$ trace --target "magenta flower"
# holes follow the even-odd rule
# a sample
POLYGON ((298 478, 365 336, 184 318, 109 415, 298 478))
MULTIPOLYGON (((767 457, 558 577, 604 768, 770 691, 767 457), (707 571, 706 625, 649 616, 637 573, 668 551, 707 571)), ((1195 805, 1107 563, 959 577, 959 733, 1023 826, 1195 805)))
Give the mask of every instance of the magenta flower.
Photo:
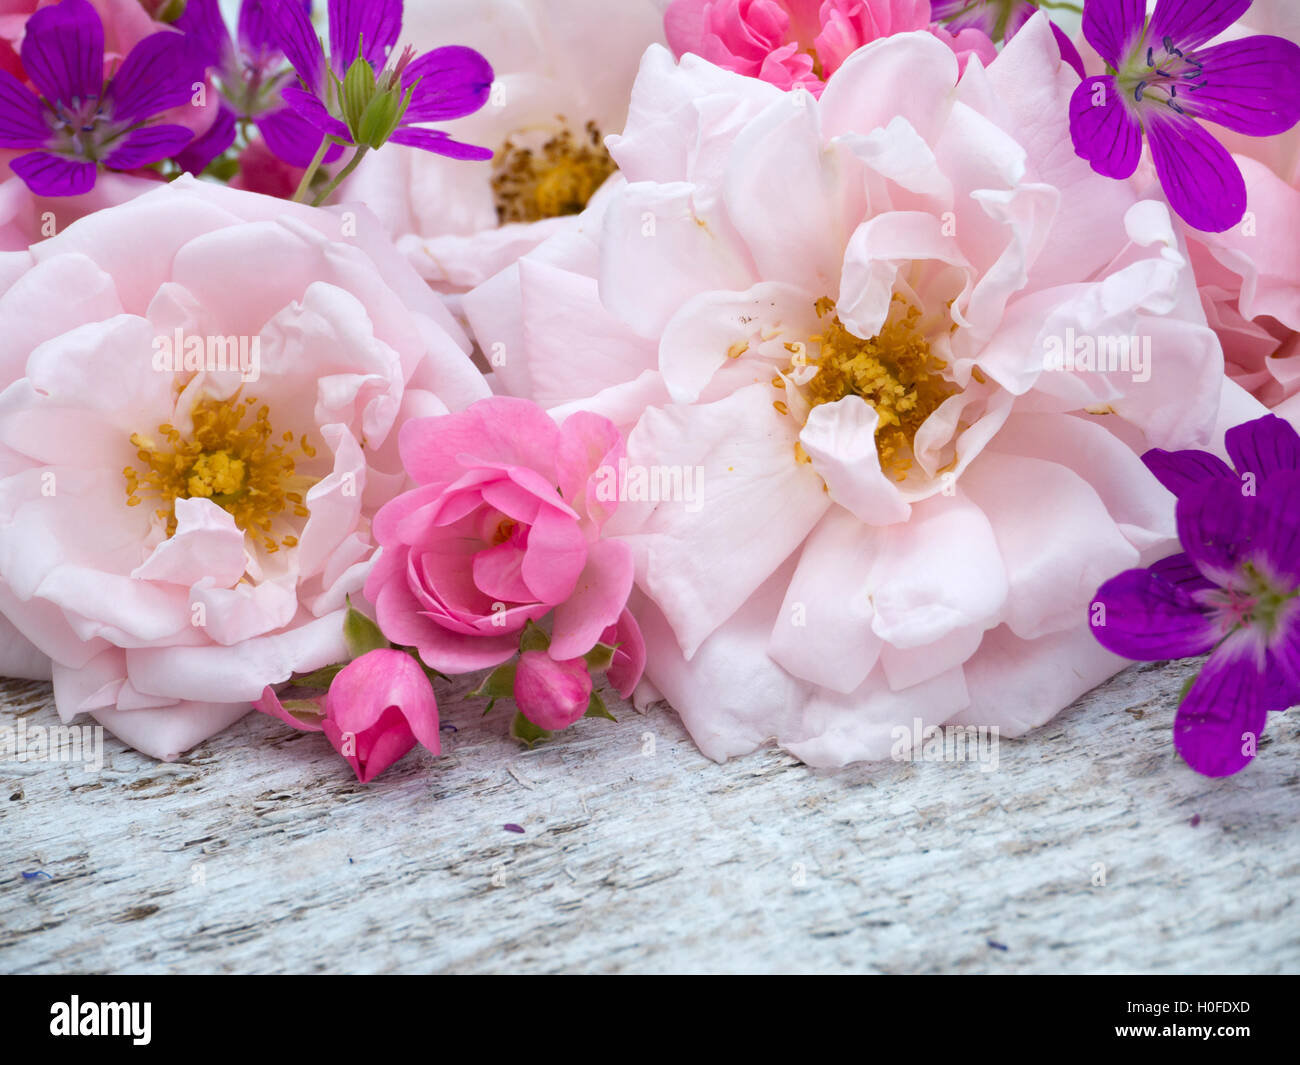
POLYGON ((1225 147, 1196 121, 1202 118, 1243 134, 1260 137, 1284 132, 1300 120, 1300 46, 1281 37, 1259 35, 1202 47, 1233 24, 1250 6, 1251 0, 1160 0, 1149 20, 1142 0, 1087 0, 1083 17, 1084 34, 1108 65, 1110 73, 1085 79, 1075 92, 1070 105, 1071 134, 1076 152, 1100 174, 1118 179, 1129 178, 1138 166, 1145 132, 1159 179, 1173 209, 1193 228, 1216 233, 1238 224, 1246 209, 1246 188, 1240 171, 1225 147))
POLYGON ((389 66, 390 54, 401 32, 403 0, 329 0, 329 61, 300 0, 261 0, 271 31, 298 74, 302 84, 283 89, 284 98, 299 115, 335 142, 367 150, 391 141, 457 159, 490 160, 493 150, 455 141, 444 132, 423 127, 420 123, 450 120, 474 113, 486 102, 494 76, 489 62, 475 50, 459 46, 440 47, 417 57, 409 47, 389 66))
POLYGON ((549 731, 563 730, 582 718, 587 712, 593 690, 593 681, 584 658, 556 660, 544 650, 529 650, 521 654, 516 668, 513 693, 519 712, 539 728, 549 731))
POLYGON ((417 662, 404 651, 380 648, 365 653, 342 668, 333 679, 326 694, 318 699, 282 701, 269 685, 254 707, 303 731, 323 731, 330 743, 349 763, 360 782, 367 783, 409 752, 418 742, 436 755, 440 753, 439 719, 436 699, 429 680, 417 662))
MULTIPOLYGON (((994 41, 1009 41, 1040 8, 1034 0, 932 0, 931 7, 932 18, 956 35, 969 30, 978 30, 994 41)), ((1053 22, 1051 25, 1062 59, 1073 67, 1082 79, 1085 75, 1083 61, 1076 47, 1065 32, 1053 22)))
POLYGON ((158 116, 187 102, 202 72, 182 34, 166 30, 143 38, 131 50, 108 82, 104 76, 104 27, 98 14, 87 0, 66 0, 35 12, 27 21, 21 52, 23 66, 38 92, 34 93, 12 74, 0 69, 0 148, 32 150, 13 159, 10 166, 38 196, 69 196, 83 194, 94 186, 98 166, 127 172, 174 156, 192 139, 193 131, 186 126, 154 122, 158 116))
POLYGON ((1143 569, 1125 571, 1102 586, 1092 606, 1092 631, 1103 647, 1134 660, 1164 660, 1210 654, 1179 706, 1174 728, 1175 747, 1192 768, 1210 777, 1235 774, 1251 760, 1268 714, 1300 704, 1300 435, 1279 416, 1271 414, 1228 431, 1225 442, 1235 470, 1210 453, 1150 451, 1143 461, 1177 498, 1177 524, 1184 551, 1143 569))
MULTIPOLYGON (((241 0, 236 36, 232 38, 216 0, 189 0, 176 24, 186 35, 203 62, 221 98, 218 117, 207 132, 194 140, 177 159, 184 169, 199 173, 235 143, 238 124, 253 124, 273 154, 296 168, 309 166, 324 136, 318 127, 302 118, 285 102, 281 90, 296 83, 296 75, 276 41, 262 7, 262 0, 241 0)), ((342 147, 336 147, 325 157, 328 162, 342 153, 342 147)), ((311 0, 299 0, 301 8, 310 13, 311 0)))

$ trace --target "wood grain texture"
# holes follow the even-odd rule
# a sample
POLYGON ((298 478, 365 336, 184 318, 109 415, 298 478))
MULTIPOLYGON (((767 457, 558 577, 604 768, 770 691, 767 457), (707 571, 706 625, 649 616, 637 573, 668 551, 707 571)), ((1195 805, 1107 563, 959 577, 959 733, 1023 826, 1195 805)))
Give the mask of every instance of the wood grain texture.
MULTIPOLYGON (((509 710, 480 721, 478 704, 443 697, 444 719, 457 726, 440 760, 417 751, 370 786, 360 786, 321 736, 297 733, 255 714, 172 765, 157 764, 108 738, 103 772, 57 763, 0 764, 0 972, 412 972, 417 971, 1300 972, 1300 831, 1300 731, 1295 714, 1274 716, 1254 766, 1226 781, 1200 779, 1172 754, 1169 725, 1187 665, 1135 666, 1023 741, 1002 741, 997 772, 970 764, 880 764, 818 773, 773 749, 719 767, 700 756, 669 709, 616 709, 620 722, 584 721, 557 743, 528 752, 504 737, 509 710)), ((0 716, 55 724, 46 685, 3 682, 0 716)))

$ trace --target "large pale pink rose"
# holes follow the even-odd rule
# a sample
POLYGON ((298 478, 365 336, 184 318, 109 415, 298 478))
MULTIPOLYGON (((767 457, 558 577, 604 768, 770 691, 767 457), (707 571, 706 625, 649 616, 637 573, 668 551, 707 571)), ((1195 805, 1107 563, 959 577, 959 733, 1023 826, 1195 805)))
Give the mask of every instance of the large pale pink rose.
POLYGON ((1067 103, 1078 82, 1041 14, 1028 22, 987 70, 972 63, 959 81, 955 55, 928 32, 901 34, 867 45, 845 61, 818 101, 655 48, 643 60, 625 133, 609 143, 628 184, 584 214, 580 231, 558 234, 462 300, 480 346, 505 354, 495 371, 499 389, 538 400, 558 419, 578 408, 602 413, 628 429, 628 464, 697 475, 697 497, 623 503, 607 529, 634 548, 638 590, 632 605, 645 632, 648 679, 671 701, 706 754, 723 759, 773 739, 816 766, 888 756, 893 728, 949 721, 998 726, 1013 735, 1041 723, 1123 664, 1095 645, 1085 610, 1100 581, 1172 546, 1173 504, 1138 459, 1142 449, 1203 443, 1214 431, 1224 365, 1166 206, 1096 174, 1068 148, 1067 103), (1065 343, 1137 336, 1139 365, 1061 370, 1050 356, 1065 343))
POLYGON ((94 213, 27 251, 0 255, 0 613, 51 661, 55 698, 65 720, 86 711, 127 742, 158 757, 172 757, 241 716, 268 685, 345 658, 342 629, 347 595, 360 593, 376 550, 369 523, 378 508, 408 485, 397 452, 395 428, 408 418, 460 409, 487 394, 458 326, 368 215, 317 210, 184 178, 124 204, 94 213))
POLYGON ((489 103, 474 114, 444 126, 453 137, 493 148, 496 158, 482 163, 447 160, 419 150, 390 145, 368 157, 342 193, 373 208, 420 273, 443 291, 459 292, 482 281, 557 230, 575 226, 577 213, 607 182, 615 169, 603 146, 603 136, 622 130, 638 61, 649 44, 663 41, 662 13, 656 0, 546 0, 428 0, 405 7, 402 41, 422 51, 449 43, 471 46, 487 57, 497 75, 489 103))

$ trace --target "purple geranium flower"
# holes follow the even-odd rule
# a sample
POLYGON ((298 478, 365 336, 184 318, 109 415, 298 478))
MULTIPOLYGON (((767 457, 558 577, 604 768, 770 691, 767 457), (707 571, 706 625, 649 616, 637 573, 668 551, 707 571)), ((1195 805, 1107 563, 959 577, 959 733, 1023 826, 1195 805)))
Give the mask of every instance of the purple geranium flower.
MULTIPOLYGON (((995 42, 1010 40, 1039 9, 1035 0, 932 0, 931 14, 934 21, 944 24, 949 31, 955 34, 970 28, 978 29, 995 42)), ((1053 22, 1052 27, 1062 58, 1074 68, 1081 78, 1085 76, 1083 61, 1077 49, 1066 33, 1053 22)))
POLYGON ((1149 20, 1142 0, 1087 0, 1083 16, 1084 35, 1108 64, 1109 74, 1085 79, 1070 101, 1071 134, 1076 152, 1100 174, 1119 179, 1129 178, 1138 166, 1145 131, 1159 179, 1172 207, 1189 225, 1204 231, 1222 232, 1240 221, 1246 209, 1246 189, 1241 173, 1226 149, 1195 120, 1205 119, 1246 135, 1263 136, 1284 132, 1300 120, 1300 46, 1281 37, 1258 35, 1203 48, 1204 44, 1230 27, 1250 6, 1251 0, 1160 0, 1149 20))
POLYGON ((1163 660, 1210 654, 1180 703, 1174 727, 1175 747, 1192 768, 1211 777, 1236 773, 1251 760, 1268 714, 1300 704, 1300 434, 1279 416, 1269 415, 1229 430, 1224 441, 1235 470, 1208 452, 1152 450, 1143 459, 1159 480, 1177 496, 1177 527, 1184 551, 1145 569, 1125 571, 1102 586, 1092 604, 1093 635, 1109 650, 1135 660, 1163 660))
POLYGON ((329 58, 327 63, 321 43, 299 0, 261 0, 273 33, 303 83, 283 89, 284 97, 297 113, 334 141, 366 150, 390 141, 458 159, 484 160, 492 157, 492 150, 455 141, 444 132, 421 127, 417 123, 449 120, 473 113, 486 103, 494 75, 488 60, 472 49, 459 46, 442 47, 416 57, 412 49, 404 50, 391 68, 386 65, 401 30, 403 0, 329 0, 329 58))
MULTIPOLYGON (((250 123, 256 127, 272 153, 289 164, 306 168, 315 156, 323 137, 321 130, 298 115, 283 99, 282 90, 296 83, 296 76, 276 41, 259 0, 244 0, 240 5, 236 38, 231 37, 217 0, 188 0, 185 10, 175 24, 184 30, 203 61, 221 98, 218 117, 208 131, 193 142, 177 159, 183 168, 197 174, 230 148, 237 138, 237 125, 250 123)), ((326 162, 338 157, 343 148, 335 147, 326 157, 326 162)), ((298 0, 305 13, 310 13, 312 0, 298 0)))
POLYGON ((181 150, 194 134, 182 125, 149 123, 158 115, 187 102, 196 78, 202 76, 182 34, 166 30, 139 40, 107 84, 104 75, 104 31, 99 15, 87 0, 64 0, 35 12, 27 21, 20 53, 23 65, 39 96, 8 72, 0 71, 0 148, 35 149, 14 159, 9 166, 37 195, 64 196, 86 193, 94 186, 98 164, 114 170, 132 170, 166 159, 181 150))

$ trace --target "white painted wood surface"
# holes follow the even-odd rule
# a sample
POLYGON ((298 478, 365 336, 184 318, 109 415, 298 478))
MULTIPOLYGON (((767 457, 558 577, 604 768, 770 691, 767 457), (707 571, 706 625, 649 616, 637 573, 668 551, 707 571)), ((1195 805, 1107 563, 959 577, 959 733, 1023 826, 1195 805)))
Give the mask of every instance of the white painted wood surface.
MULTIPOLYGON (((559 742, 528 753, 504 737, 508 707, 480 722, 478 704, 443 698, 444 719, 458 726, 440 760, 417 751, 370 786, 360 786, 321 736, 301 734, 255 714, 174 764, 159 764, 106 739, 107 764, 97 776, 63 763, 0 764, 0 972, 846 971, 883 972, 1300 972, 1300 831, 1300 734, 1296 714, 1273 716, 1256 763, 1235 778, 1215 782, 1195 776, 1172 753, 1169 724, 1187 666, 1135 666, 1023 741, 1003 741, 996 773, 968 764, 879 764, 831 774, 812 772, 774 749, 718 767, 698 754, 669 709, 618 710, 619 723, 585 720, 559 742)), ((46 686, 5 681, 0 687, 3 719, 55 724, 46 686)))

